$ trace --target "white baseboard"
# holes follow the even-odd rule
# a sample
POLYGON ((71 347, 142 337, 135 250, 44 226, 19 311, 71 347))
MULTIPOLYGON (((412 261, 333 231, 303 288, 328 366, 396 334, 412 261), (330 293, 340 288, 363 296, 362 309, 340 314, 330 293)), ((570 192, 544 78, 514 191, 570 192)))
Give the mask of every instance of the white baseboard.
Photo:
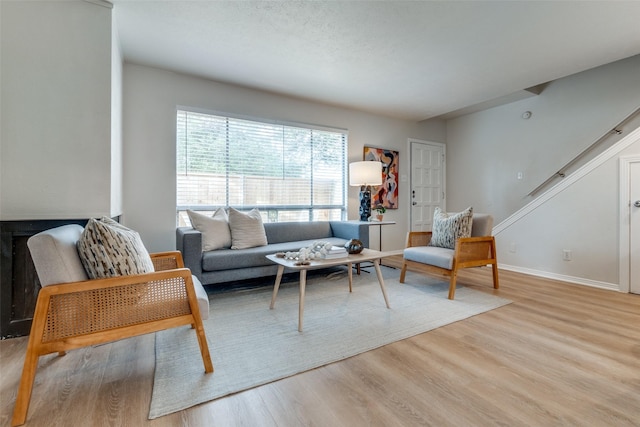
POLYGON ((621 292, 618 284, 598 281, 589 279, 565 275, 555 273, 536 270, 523 267, 501 264, 499 262, 499 269, 507 270, 539 277, 547 278, 566 282, 581 285, 603 289, 621 292))

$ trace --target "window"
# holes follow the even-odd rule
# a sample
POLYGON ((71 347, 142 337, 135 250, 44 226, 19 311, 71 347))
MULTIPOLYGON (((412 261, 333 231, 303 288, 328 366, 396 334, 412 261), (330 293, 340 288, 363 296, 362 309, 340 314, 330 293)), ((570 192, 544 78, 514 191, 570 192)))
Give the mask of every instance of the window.
POLYGON ((220 207, 233 207, 240 210, 259 209, 265 222, 293 221, 338 220, 346 218, 346 160, 347 138, 346 131, 299 125, 276 123, 215 115, 183 110, 177 110, 177 208, 179 225, 188 224, 185 213, 186 209, 211 212, 220 207))

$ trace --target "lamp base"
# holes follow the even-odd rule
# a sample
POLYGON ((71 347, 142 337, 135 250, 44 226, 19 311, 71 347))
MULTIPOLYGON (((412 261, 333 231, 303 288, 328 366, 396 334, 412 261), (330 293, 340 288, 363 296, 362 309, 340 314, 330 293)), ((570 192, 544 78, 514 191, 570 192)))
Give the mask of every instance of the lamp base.
POLYGON ((371 190, 367 187, 363 187, 360 192, 359 196, 360 200, 360 205, 359 212, 361 221, 368 221, 371 214, 371 190))

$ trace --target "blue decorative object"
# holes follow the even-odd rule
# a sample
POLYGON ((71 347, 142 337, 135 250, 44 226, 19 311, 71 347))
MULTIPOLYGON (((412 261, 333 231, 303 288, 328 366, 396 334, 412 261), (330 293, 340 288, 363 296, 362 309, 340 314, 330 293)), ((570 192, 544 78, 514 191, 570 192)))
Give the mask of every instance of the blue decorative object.
POLYGON ((361 221, 368 221, 371 214, 371 186, 377 186, 382 185, 382 163, 379 161, 360 161, 349 164, 349 181, 351 186, 360 186, 360 192, 359 196, 360 200, 359 213, 361 221))
POLYGON ((368 186, 366 187, 362 187, 366 189, 361 190, 359 195, 360 197, 360 203, 359 212, 361 221, 368 221, 371 214, 371 194, 370 187, 368 186))

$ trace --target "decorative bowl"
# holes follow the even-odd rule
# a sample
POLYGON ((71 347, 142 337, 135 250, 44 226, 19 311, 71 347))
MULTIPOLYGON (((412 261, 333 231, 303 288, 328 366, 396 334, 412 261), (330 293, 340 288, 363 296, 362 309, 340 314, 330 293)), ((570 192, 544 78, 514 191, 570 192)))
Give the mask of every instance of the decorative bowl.
POLYGON ((360 240, 356 239, 352 239, 347 242, 346 242, 344 246, 348 253, 351 254, 358 254, 362 252, 364 248, 363 244, 360 240))

